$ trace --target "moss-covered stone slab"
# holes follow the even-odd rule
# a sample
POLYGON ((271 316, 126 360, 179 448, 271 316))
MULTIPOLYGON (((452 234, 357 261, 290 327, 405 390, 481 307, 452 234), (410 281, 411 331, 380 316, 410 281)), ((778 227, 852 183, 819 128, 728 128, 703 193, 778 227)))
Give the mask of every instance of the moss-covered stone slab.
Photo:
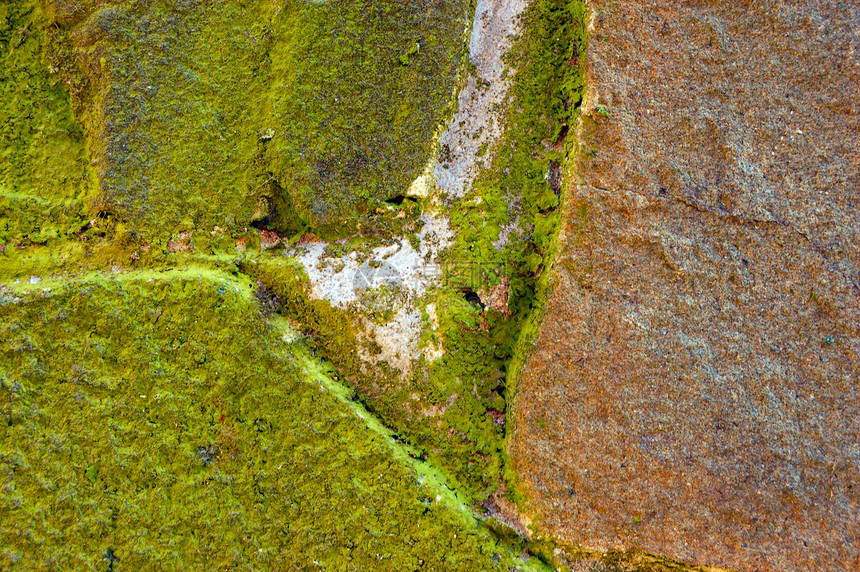
POLYGON ((38 277, 0 288, 0 472, 4 489, 0 499, 0 558, 3 567, 87 569, 128 569, 157 566, 205 568, 295 568, 317 564, 325 568, 479 570, 508 568, 523 563, 479 524, 429 467, 414 461, 318 364, 293 330, 277 317, 266 318, 247 280, 200 267, 179 272, 93 275, 74 281, 38 277))
POLYGON ((165 240, 180 232, 223 228, 235 233, 253 224, 291 234, 309 227, 339 235, 357 217, 387 199, 403 194, 431 155, 434 134, 452 102, 469 17, 467 1, 424 0, 310 2, 299 0, 244 3, 150 2, 128 1, 106 4, 48 3, 58 25, 51 33, 50 64, 60 71, 75 95, 76 111, 86 127, 98 180, 98 199, 91 207, 121 219, 147 240, 165 240))

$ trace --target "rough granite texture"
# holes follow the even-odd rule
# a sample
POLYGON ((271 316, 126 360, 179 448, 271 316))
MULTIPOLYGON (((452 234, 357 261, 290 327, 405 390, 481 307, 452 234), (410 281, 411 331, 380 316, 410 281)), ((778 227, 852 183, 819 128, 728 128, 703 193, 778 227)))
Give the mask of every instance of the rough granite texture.
POLYGON ((601 549, 634 547, 680 559, 747 570, 860 569, 860 359, 859 210, 860 76, 857 55, 860 14, 850 2, 808 0, 785 2, 593 2, 588 57, 588 93, 579 130, 581 165, 570 184, 544 321, 520 381, 510 450, 535 526, 570 543, 601 549))

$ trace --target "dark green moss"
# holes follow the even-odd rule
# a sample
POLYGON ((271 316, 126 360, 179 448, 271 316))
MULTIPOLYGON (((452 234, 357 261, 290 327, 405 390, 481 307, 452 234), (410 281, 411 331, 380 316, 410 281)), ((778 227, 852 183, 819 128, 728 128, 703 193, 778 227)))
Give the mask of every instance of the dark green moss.
MULTIPOLYGON (((533 176, 531 189, 526 196, 548 198, 549 204, 538 199, 536 204, 543 207, 554 202, 547 196, 553 167, 560 170, 559 205, 568 213, 579 207, 560 204, 564 197, 564 171, 575 166, 575 160, 568 154, 574 152, 574 146, 566 141, 567 133, 579 116, 585 72, 586 28, 588 10, 582 0, 542 0, 532 5, 526 16, 535 22, 532 35, 527 33, 519 47, 524 58, 546 82, 547 90, 541 91, 539 82, 525 84, 529 92, 542 93, 547 106, 543 114, 536 108, 521 118, 525 126, 532 125, 536 130, 526 130, 534 144, 541 135, 546 137, 532 159, 534 167, 545 169, 542 188, 533 176), (567 41, 540 48, 559 34, 567 41), (536 56, 543 51, 547 56, 546 60, 536 56)), ((518 323, 517 342, 510 357, 508 378, 509 410, 514 409, 519 375, 544 315, 549 275, 543 268, 556 257, 559 207, 553 206, 542 212, 533 208, 522 214, 532 223, 533 235, 522 242, 512 244, 511 257, 519 269, 517 277, 511 277, 512 295, 520 300, 514 313, 518 323)), ((518 490, 516 477, 510 465, 506 463, 504 477, 508 485, 507 492, 509 499, 521 506, 525 503, 518 490)), ((578 210, 579 225, 584 233, 587 224, 587 213, 583 207, 578 210)))
POLYGON ((164 240, 178 232, 219 227, 235 232, 255 223, 290 235, 313 229, 324 236, 356 232, 356 217, 371 215, 384 200, 403 194, 430 156, 433 135, 450 102, 462 49, 469 1, 413 0, 321 2, 298 0, 215 4, 208 3, 129 0, 117 3, 76 8, 60 28, 53 34, 52 61, 75 90, 79 114, 84 117, 97 165, 101 194, 94 208, 107 211, 132 226, 148 240, 164 240))
POLYGON ((419 415, 408 416, 402 421, 416 437, 416 444, 427 449, 438 463, 447 468, 464 493, 473 503, 485 499, 498 488, 498 477, 502 462, 504 429, 492 415, 504 411, 502 364, 498 358, 496 344, 485 316, 479 308, 468 302, 458 292, 439 295, 435 300, 445 354, 432 364, 422 363, 409 388, 422 394, 422 410, 442 411, 438 418, 419 415))

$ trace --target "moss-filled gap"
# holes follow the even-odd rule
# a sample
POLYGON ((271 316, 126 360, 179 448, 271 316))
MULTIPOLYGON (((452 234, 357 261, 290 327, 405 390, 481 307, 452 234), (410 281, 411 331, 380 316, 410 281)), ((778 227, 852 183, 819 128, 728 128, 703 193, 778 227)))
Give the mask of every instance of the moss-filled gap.
POLYGON ((502 475, 512 499, 517 496, 509 475, 503 439, 510 433, 510 410, 515 398, 517 377, 533 324, 539 321, 545 295, 545 283, 556 249, 554 245, 561 218, 560 206, 563 199, 563 177, 571 144, 567 137, 578 117, 582 99, 587 12, 584 0, 535 0, 526 7, 520 19, 520 33, 506 59, 514 75, 500 136, 491 149, 490 159, 476 178, 470 192, 451 207, 450 216, 457 239, 445 256, 446 282, 465 306, 449 306, 447 313, 460 328, 448 331, 445 362, 430 373, 432 379, 454 385, 458 379, 474 380, 478 385, 496 379, 488 389, 487 414, 493 417, 502 412, 502 426, 495 437, 488 438, 489 449, 496 449, 497 465, 485 471, 479 480, 470 475, 473 498, 480 502, 497 489, 498 479, 491 485, 492 478, 502 475))
MULTIPOLYGON (((517 165, 524 181, 519 183, 526 207, 524 215, 531 221, 532 232, 513 255, 517 275, 512 280, 512 289, 517 288, 520 301, 517 315, 516 342, 507 365, 506 388, 508 399, 507 417, 509 424, 513 421, 512 410, 515 406, 517 382, 527 352, 543 315, 551 266, 558 251, 558 236, 564 200, 564 173, 570 164, 569 155, 573 149, 573 142, 568 140, 568 134, 578 120, 584 88, 588 9, 584 0, 536 0, 529 8, 524 18, 524 35, 514 53, 517 61, 523 62, 518 75, 523 80, 514 85, 514 95, 519 110, 513 114, 514 151, 508 157, 509 165, 517 165)), ((508 495, 515 501, 519 500, 509 463, 505 463, 508 495)), ((513 428, 508 424, 507 433, 513 428)))

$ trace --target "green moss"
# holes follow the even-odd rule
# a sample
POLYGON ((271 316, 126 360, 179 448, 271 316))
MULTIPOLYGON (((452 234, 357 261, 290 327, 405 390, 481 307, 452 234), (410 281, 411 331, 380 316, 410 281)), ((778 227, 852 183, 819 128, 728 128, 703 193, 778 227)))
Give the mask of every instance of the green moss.
MULTIPOLYGON (((431 13, 407 10, 408 4, 375 3, 371 23, 355 24, 360 2, 326 6, 287 3, 281 11, 265 3, 216 11, 205 6, 128 3, 103 8, 87 20, 73 18, 69 29, 87 30, 87 41, 76 45, 98 57, 98 73, 86 69, 90 84, 77 86, 82 109, 102 100, 105 110, 101 115, 82 112, 93 129, 92 140, 105 159, 100 166, 109 213, 84 231, 82 240, 57 248, 13 250, 0 260, 0 273, 26 280, 30 273, 79 273, 89 268, 176 267, 195 260, 230 268, 234 243, 250 220, 299 234, 316 220, 318 235, 353 237, 329 250, 370 248, 393 236, 417 233, 420 205, 410 200, 364 208, 344 196, 332 201, 309 161, 317 154, 373 151, 387 157, 368 166, 367 175, 354 175, 347 162, 336 162, 327 176, 349 195, 349 185, 360 186, 365 207, 390 194, 371 183, 393 156, 394 134, 413 151, 414 164, 420 166, 428 150, 413 135, 436 124, 443 110, 435 103, 422 111, 414 132, 393 130, 383 119, 399 95, 431 81, 434 102, 447 100, 438 94, 451 87, 441 53, 458 53, 453 4, 431 13), (394 82, 371 97, 369 84, 354 85, 342 79, 352 66, 394 82), (399 61, 425 26, 439 26, 432 42, 409 54, 409 66, 399 61), (195 251, 171 255, 163 243, 147 244, 162 231, 195 251), (202 137, 200 127, 213 126, 230 137, 202 137), (370 110, 355 126, 343 118, 358 116, 359 108, 370 110), (340 207, 351 209, 349 223, 338 220, 340 207), (418 30, 402 36, 393 32, 408 24, 418 30), (225 225, 225 232, 209 233, 207 225, 225 225), (386 131, 382 139, 372 135, 374 128, 386 131), (366 150, 357 135, 369 137, 366 150), (333 96, 344 102, 332 108, 333 96), (290 130, 268 127, 289 124, 290 130)), ((505 380, 520 331, 535 308, 537 283, 558 221, 557 198, 544 175, 565 160, 563 151, 546 151, 544 141, 556 142, 574 115, 580 69, 569 62, 574 45, 582 47, 575 3, 537 2, 526 12, 524 34, 515 51, 519 66, 506 133, 492 164, 478 180, 474 198, 453 214, 460 241, 452 250, 446 276, 446 286, 425 299, 436 304, 444 355, 433 363, 421 361, 406 381, 384 364, 369 365, 358 358, 360 317, 308 296, 307 279, 299 264, 257 253, 259 240, 251 233, 240 268, 278 298, 279 310, 296 321, 380 418, 441 468, 468 502, 483 500, 496 488, 503 459, 504 426, 500 422, 512 392, 505 380), (512 318, 468 303, 461 292, 498 284, 504 276, 510 277, 512 318), (514 194, 521 197, 521 231, 501 253, 493 246, 514 194)), ((369 316, 380 321, 390 317, 368 298, 369 316)), ((74 44, 63 28, 55 40, 56 47, 74 44)), ((58 47, 55 60, 71 56, 58 47)), ((63 72, 74 80, 74 69, 63 72)))
POLYGON ((133 226, 146 240, 164 240, 178 232, 221 226, 232 232, 255 223, 292 235, 313 228, 323 236, 354 232, 358 215, 371 216, 382 201, 404 193, 431 153, 433 133, 447 111, 459 64, 469 1, 405 0, 316 3, 299 0, 213 4, 129 1, 81 8, 53 34, 52 62, 73 87, 97 163, 101 196, 94 208, 107 211, 133 226), (408 66, 399 60, 408 53, 408 66))
POLYGON ((239 265, 241 271, 253 278, 260 287, 276 295, 284 314, 296 320, 308 335, 313 336, 315 344, 323 355, 333 363, 342 374, 354 384, 362 373, 361 362, 358 356, 358 340, 354 328, 355 318, 354 314, 332 307, 328 301, 312 299, 309 293, 307 276, 301 264, 291 259, 279 258, 271 259, 250 260, 239 265))
POLYGON ((33 1, 13 0, 0 4, 0 128, 0 244, 28 242, 41 243, 53 238, 64 237, 83 226, 83 203, 89 192, 87 166, 88 162, 82 128, 73 118, 69 94, 59 75, 51 72, 44 58, 48 17, 33 1))
POLYGON ((289 341, 289 328, 277 321, 265 321, 252 301, 250 284, 202 268, 162 278, 153 273, 106 278, 94 276, 76 284, 49 282, 3 290, 0 296, 0 409, 4 418, 0 441, 0 467, 4 484, 0 513, 0 560, 5 568, 17 563, 79 569, 104 569, 112 559, 115 570, 157 566, 203 568, 302 568, 316 561, 324 568, 465 570, 506 569, 517 564, 516 554, 492 538, 429 472, 412 466, 380 426, 367 423, 361 409, 352 404, 301 346, 289 341))
MULTIPOLYGON (((444 355, 432 363, 422 359, 406 379, 383 363, 369 364, 358 358, 360 316, 310 298, 306 274, 297 263, 262 252, 252 224, 276 229, 292 241, 304 232, 351 239, 329 250, 371 248, 397 235, 416 240, 420 203, 381 203, 402 193, 431 154, 432 134, 445 114, 464 44, 462 36, 468 3, 425 1, 313 3, 292 1, 225 4, 165 2, 75 3, 57 9, 48 58, 74 92, 74 108, 88 129, 101 195, 89 208, 96 216, 73 240, 0 252, 0 276, 24 283, 0 294, 2 323, 10 334, 0 363, 5 379, 35 380, 22 398, 13 384, 3 386, 6 410, 15 412, 15 430, 47 435, 14 454, 28 461, 12 475, 29 532, 0 528, 12 540, 7 558, 46 555, 73 567, 97 567, 106 553, 120 559, 118 567, 138 565, 158 556, 177 562, 189 553, 209 567, 296 567, 315 559, 333 566, 411 568, 486 569, 494 549, 464 508, 495 491, 504 462, 504 415, 520 358, 514 343, 533 330, 557 224, 559 197, 546 178, 565 164, 563 133, 576 115, 582 71, 573 53, 585 48, 582 3, 538 0, 528 9, 515 54, 518 70, 505 134, 470 197, 451 215, 460 241, 452 248, 444 285, 421 302, 436 304, 444 355), (469 302, 462 292, 497 284, 510 277, 512 318, 469 302), (282 341, 284 315, 293 320, 338 374, 321 370, 318 357, 282 341), (41 513, 31 496, 42 486, 61 520, 80 512, 88 516, 69 531, 41 513), (453 489, 443 510, 421 501, 424 486, 453 489), (364 405, 382 421, 369 438, 354 418, 364 405), (515 215, 521 230, 501 253, 492 244, 515 215), (110 268, 148 268, 136 280, 98 277, 110 268), (135 395, 149 395, 165 387, 166 401, 143 404, 135 395), (64 436, 59 419, 75 419, 80 435, 64 436), (461 547, 450 533, 454 521, 469 543, 461 547), (78 287, 60 286, 74 274, 88 276, 78 287), (391 452, 390 433, 410 445, 391 452), (159 527, 174 541, 140 533, 159 527), (443 539, 432 556, 427 552, 431 535, 443 539), (237 237, 248 241, 239 261, 234 246, 237 237), (167 239, 192 249, 170 253, 167 239), (350 390, 338 390, 334 377, 346 378, 350 390), (254 308, 252 290, 267 314, 254 308), (46 279, 27 286, 30 274, 46 279), (271 467, 291 467, 286 477, 271 467), (85 418, 104 421, 83 428, 85 418), (31 460, 47 451, 45 464, 31 460)), ((67 221, 34 224, 15 213, 11 218, 53 237, 67 221)), ((383 304, 364 299, 371 318, 386 320, 383 304)))
POLYGON ((277 36, 271 48, 272 74, 268 121, 276 132, 266 152, 270 171, 290 192, 300 212, 316 226, 325 225, 336 229, 343 221, 372 210, 375 202, 401 195, 425 165, 432 149, 432 135, 447 111, 463 47, 463 28, 468 19, 469 1, 407 0, 375 2, 353 0, 320 4, 290 1, 274 20, 276 28, 290 30, 277 36))
POLYGON ((491 164, 479 176, 470 194, 458 202, 451 215, 458 241, 447 253, 445 280, 447 286, 440 309, 443 315, 445 357, 429 369, 429 385, 446 388, 448 395, 472 387, 469 410, 452 412, 448 426, 472 436, 460 448, 455 440, 446 447, 447 464, 457 466, 455 459, 471 459, 469 449, 492 458, 476 471, 476 464, 469 462, 456 473, 465 488, 481 499, 495 489, 504 458, 503 445, 504 431, 487 424, 489 410, 505 410, 515 392, 516 378, 526 348, 541 317, 546 273, 543 268, 554 258, 554 240, 560 218, 561 179, 567 156, 565 137, 577 116, 583 86, 586 9, 582 0, 537 0, 526 9, 522 21, 522 32, 509 57, 516 70, 504 135, 496 144, 491 164), (509 309, 512 315, 508 318, 492 310, 481 311, 466 303, 459 291, 484 289, 499 283, 503 276, 510 278, 509 309), (520 232, 512 232, 505 248, 495 248, 501 228, 517 219, 520 232))

